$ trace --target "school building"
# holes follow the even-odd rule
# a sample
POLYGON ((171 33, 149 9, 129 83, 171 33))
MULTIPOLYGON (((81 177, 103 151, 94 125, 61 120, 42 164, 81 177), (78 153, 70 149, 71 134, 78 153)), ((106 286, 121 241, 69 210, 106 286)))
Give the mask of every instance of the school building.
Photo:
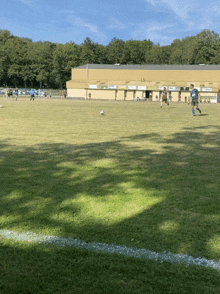
POLYGON ((154 101, 159 101, 162 95, 162 91, 166 86, 168 95, 172 101, 185 101, 186 97, 188 98, 190 94, 189 86, 192 82, 199 91, 201 101, 216 102, 220 91, 220 65, 123 65, 117 64, 113 65, 95 64, 88 64, 71 69, 71 80, 66 82, 67 96, 76 98, 93 99, 118 100, 143 100, 148 99, 154 101))

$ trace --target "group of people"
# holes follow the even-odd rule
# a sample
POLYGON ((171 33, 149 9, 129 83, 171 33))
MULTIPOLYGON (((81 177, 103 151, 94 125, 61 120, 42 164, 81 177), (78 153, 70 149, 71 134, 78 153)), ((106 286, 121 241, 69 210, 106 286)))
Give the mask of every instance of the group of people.
POLYGON ((19 99, 18 98, 18 89, 17 87, 14 91, 14 94, 13 91, 10 87, 9 89, 7 89, 6 93, 6 97, 8 100, 11 96, 13 99, 13 95, 15 95, 15 100, 19 99))
MULTIPOLYGON (((198 105, 199 105, 199 94, 198 90, 194 87, 194 84, 190 84, 190 89, 191 89, 190 93, 190 97, 192 109, 192 115, 195 116, 195 109, 201 114, 202 112, 198 105)), ((161 106, 162 108, 163 104, 163 103, 167 103, 168 106, 169 104, 169 103, 167 95, 167 90, 165 86, 164 89, 162 93, 161 106)), ((190 104, 190 101, 187 103, 190 104)))
MULTIPOLYGON (((31 89, 29 93, 30 93, 30 100, 33 100, 34 102, 35 96, 35 90, 33 89, 31 89)), ((44 91, 43 96, 46 100, 47 97, 47 91, 44 91)), ((52 97, 52 93, 50 91, 49 93, 49 97, 51 98, 52 97)))
MULTIPOLYGON (((18 98, 19 93, 18 88, 15 88, 14 92, 11 88, 8 88, 6 92, 6 98, 9 99, 10 97, 14 98, 14 96, 16 101, 18 98)), ((31 89, 29 92, 30 96, 30 100, 33 100, 34 101, 36 94, 34 89, 31 89)), ((47 91, 45 91, 43 95, 43 96, 46 100, 47 96, 47 91)), ((49 95, 50 99, 52 97, 52 93, 50 92, 49 91, 49 95)))
MULTIPOLYGON (((194 84, 190 84, 190 89, 191 89, 190 93, 190 97, 192 109, 192 115, 195 116, 195 109, 201 114, 202 112, 198 105, 199 105, 199 94, 198 90, 194 87, 194 84)), ((162 93, 161 102, 161 109, 163 105, 163 103, 165 103, 168 105, 169 105, 169 101, 166 87, 165 86, 162 93)), ((15 88, 14 93, 11 88, 7 89, 6 96, 8 100, 12 95, 13 98, 13 93, 15 96, 15 100, 19 99, 18 98, 18 88, 15 88)), ((35 96, 35 91, 36 90, 32 89, 30 91, 30 100, 33 100, 34 102, 35 96)), ((67 92, 65 91, 63 91, 62 99, 63 98, 65 99, 67 96, 67 92)), ((47 97, 47 93, 45 90, 44 95, 45 100, 47 97)), ((50 99, 52 96, 51 91, 49 94, 50 99)), ((91 99, 91 95, 89 92, 89 99, 91 99)), ((185 98, 185 103, 186 101, 186 96, 185 98)), ((190 101, 187 103, 190 104, 190 101)))

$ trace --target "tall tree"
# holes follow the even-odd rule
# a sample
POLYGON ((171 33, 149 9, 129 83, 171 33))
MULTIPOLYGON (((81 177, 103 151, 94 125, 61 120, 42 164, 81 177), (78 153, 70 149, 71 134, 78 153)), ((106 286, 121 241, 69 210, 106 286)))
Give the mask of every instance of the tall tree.
POLYGON ((95 63, 96 58, 95 53, 95 44, 91 39, 87 37, 84 41, 84 43, 80 45, 80 63, 82 64, 95 63))
POLYGON ((182 63, 185 64, 195 64, 195 60, 197 53, 197 45, 196 38, 191 36, 192 37, 187 37, 182 40, 182 63))
POLYGON ((140 42, 141 49, 144 59, 143 63, 146 64, 152 63, 151 62, 151 61, 149 57, 150 55, 151 50, 153 47, 153 42, 149 41, 151 40, 145 40, 144 38, 144 40, 140 42))
POLYGON ((25 81, 24 76, 23 78, 24 69, 27 64, 29 49, 28 51, 28 47, 31 42, 29 39, 14 37, 8 39, 5 44, 4 47, 7 58, 7 74, 9 79, 10 77, 10 85, 17 86, 20 84, 22 80, 25 81))
POLYGON ((56 85, 60 88, 66 87, 65 86, 66 80, 70 80, 71 76, 71 68, 74 67, 78 66, 79 64, 80 57, 79 46, 72 42, 70 43, 66 43, 65 45, 59 44, 57 44, 53 53, 53 68, 52 75, 54 79, 56 85))
POLYGON ((50 85, 50 81, 53 64, 53 52, 55 45, 49 42, 36 42, 32 48, 31 53, 31 58, 32 62, 31 69, 36 78, 36 82, 39 82, 38 87, 41 87, 40 88, 44 87, 48 88, 50 85))
POLYGON ((170 51, 170 47, 168 46, 162 46, 162 47, 158 44, 153 46, 146 57, 146 59, 147 63, 152 64, 167 64, 169 63, 170 51))
POLYGON ((126 41, 124 45, 124 49, 122 57, 122 63, 133 64, 140 64, 144 63, 145 59, 145 55, 143 51, 143 49, 141 45, 141 41, 131 40, 130 41, 126 41))
POLYGON ((171 51, 169 59, 169 64, 182 64, 183 62, 182 58, 183 52, 182 40, 181 42, 179 39, 175 39, 170 46, 170 51, 171 51))
POLYGON ((8 73, 8 69, 10 65, 9 51, 10 51, 5 45, 8 40, 14 38, 8 30, 0 30, 0 83, 3 85, 7 85, 10 80, 9 81, 8 73))
POLYGON ((195 37, 196 41, 197 49, 196 47, 197 55, 196 53, 195 63, 198 64, 212 64, 216 54, 218 50, 219 39, 219 35, 213 31, 208 30, 204 30, 201 32, 195 37))
POLYGON ((123 55, 125 44, 125 42, 119 39, 113 38, 111 42, 107 45, 107 57, 108 63, 112 64, 121 63, 122 63, 123 59, 123 55))

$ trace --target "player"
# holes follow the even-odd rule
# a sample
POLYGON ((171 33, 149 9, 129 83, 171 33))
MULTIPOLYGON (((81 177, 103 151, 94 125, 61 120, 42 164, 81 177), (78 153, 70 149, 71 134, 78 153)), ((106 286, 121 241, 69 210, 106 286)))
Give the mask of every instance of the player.
POLYGON ((7 89, 6 94, 6 98, 9 99, 10 97, 10 89, 7 89))
POLYGON ((15 94, 15 99, 17 102, 18 96, 18 89, 17 86, 14 92, 15 94))
POLYGON ((32 89, 30 91, 30 100, 33 100, 34 102, 35 96, 35 91, 36 90, 32 89))
POLYGON ((198 90, 194 88, 194 85, 192 84, 190 84, 190 88, 191 90, 190 95, 191 101, 192 111, 192 115, 195 116, 195 111, 194 107, 196 106, 196 110, 198 110, 201 115, 202 112, 198 106, 199 103, 198 98, 199 98, 198 95, 198 90))
POLYGON ((165 86, 164 89, 162 93, 161 103, 161 107, 162 109, 163 102, 167 103, 168 106, 169 104, 167 97, 167 90, 165 86))
POLYGON ((65 91, 63 91, 63 97, 65 100, 67 96, 67 92, 65 91))

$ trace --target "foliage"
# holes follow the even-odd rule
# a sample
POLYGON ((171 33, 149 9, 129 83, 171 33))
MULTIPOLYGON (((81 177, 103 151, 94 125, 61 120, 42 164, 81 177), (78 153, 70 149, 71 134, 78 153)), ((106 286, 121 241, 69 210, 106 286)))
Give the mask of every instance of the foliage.
POLYGON ((61 88, 65 87, 65 82, 71 78, 71 68, 90 63, 97 64, 114 64, 118 63, 123 64, 220 64, 220 36, 213 31, 204 30, 195 36, 187 37, 181 40, 176 38, 170 46, 162 46, 155 44, 149 40, 131 40, 125 41, 115 38, 106 46, 95 43, 87 37, 83 43, 78 45, 73 42, 62 44, 58 44, 47 42, 33 42, 30 39, 13 36, 8 30, 0 30, 0 86, 19 86, 43 88, 45 87, 61 88))

